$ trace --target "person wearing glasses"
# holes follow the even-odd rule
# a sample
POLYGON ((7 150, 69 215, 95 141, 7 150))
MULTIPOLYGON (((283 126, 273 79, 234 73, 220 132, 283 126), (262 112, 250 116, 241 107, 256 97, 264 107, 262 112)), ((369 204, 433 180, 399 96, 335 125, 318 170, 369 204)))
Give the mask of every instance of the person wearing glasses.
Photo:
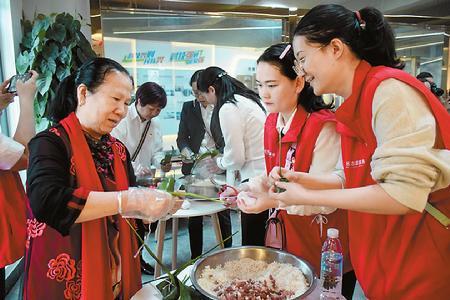
POLYGON ((348 210, 350 257, 357 278, 367 299, 448 299, 450 273, 449 262, 450 236, 448 229, 450 212, 450 119, 446 110, 428 88, 414 77, 401 70, 404 64, 396 55, 393 31, 381 12, 373 8, 365 8, 354 12, 340 5, 328 4, 314 7, 300 20, 294 32, 293 45, 295 57, 298 61, 297 70, 311 85, 316 95, 332 93, 342 96, 345 100, 336 112, 341 137, 342 159, 346 189, 341 189, 341 181, 331 174, 321 176, 284 170, 282 174, 290 182, 276 182, 276 187, 285 188, 285 193, 270 193, 282 205, 319 205, 335 207, 348 210))
MULTIPOLYGON (((273 182, 268 174, 279 165, 289 170, 305 172, 311 174, 320 174, 334 172, 340 156, 340 136, 336 131, 336 122, 334 114, 331 110, 333 104, 326 104, 321 96, 315 96, 312 89, 302 76, 298 76, 294 69, 294 56, 291 44, 276 44, 266 49, 257 61, 256 80, 260 97, 270 113, 267 118, 264 130, 264 148, 266 167, 266 173, 256 178, 252 178, 249 183, 241 185, 240 190, 250 192, 250 196, 258 198, 255 205, 248 205, 242 200, 237 200, 238 208, 247 213, 257 213, 272 208, 266 231, 265 245, 283 250, 306 259, 316 270, 320 270, 321 249, 326 237, 327 228, 338 228, 344 252, 343 295, 351 300, 356 279, 353 274, 349 257, 347 227, 347 212, 333 207, 306 205, 279 207, 278 202, 267 194, 273 182)), ((339 176, 340 169, 335 176, 339 176)))

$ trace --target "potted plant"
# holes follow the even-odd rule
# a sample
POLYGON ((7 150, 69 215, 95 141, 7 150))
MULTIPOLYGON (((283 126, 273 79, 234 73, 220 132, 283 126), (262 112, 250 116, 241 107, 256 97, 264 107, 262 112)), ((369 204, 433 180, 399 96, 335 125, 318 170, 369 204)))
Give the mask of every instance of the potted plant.
POLYGON ((80 30, 81 26, 82 16, 79 14, 79 20, 67 13, 63 13, 57 14, 55 13, 48 16, 42 14, 38 14, 33 21, 26 20, 22 20, 23 36, 20 46, 20 52, 16 60, 16 68, 18 73, 22 74, 32 69, 37 71, 40 75, 37 81, 37 93, 35 101, 35 114, 38 132, 39 131, 48 127, 49 123, 46 117, 46 111, 47 101, 52 98, 55 94, 56 89, 60 82, 67 76, 78 69, 86 60, 96 56, 89 42, 80 30))

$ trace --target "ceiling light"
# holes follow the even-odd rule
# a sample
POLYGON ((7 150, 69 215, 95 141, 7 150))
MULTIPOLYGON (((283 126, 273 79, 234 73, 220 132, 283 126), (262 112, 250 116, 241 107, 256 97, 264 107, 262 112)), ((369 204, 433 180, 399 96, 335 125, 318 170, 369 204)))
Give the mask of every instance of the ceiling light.
POLYGON ((395 39, 404 39, 420 37, 434 36, 445 35, 447 36, 450 35, 444 32, 434 32, 436 33, 432 33, 416 34, 412 35, 396 36, 395 39))
POLYGON ((278 26, 262 26, 260 27, 239 27, 217 28, 200 28, 182 29, 178 29, 156 30, 147 30, 125 31, 114 31, 113 33, 118 35, 123 34, 132 34, 153 33, 163 33, 186 32, 195 32, 218 31, 224 31, 247 30, 259 30, 276 29, 280 30, 282 28, 278 26))
POLYGON ((430 43, 417 45, 404 47, 398 48, 396 48, 396 51, 400 51, 402 50, 418 48, 431 46, 436 45, 442 44, 445 42, 437 42, 433 43, 430 43))

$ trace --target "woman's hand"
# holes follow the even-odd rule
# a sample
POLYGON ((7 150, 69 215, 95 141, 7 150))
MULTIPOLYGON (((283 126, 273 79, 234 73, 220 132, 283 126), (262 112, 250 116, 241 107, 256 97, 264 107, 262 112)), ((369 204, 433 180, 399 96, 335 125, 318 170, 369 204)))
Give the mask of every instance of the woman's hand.
POLYGON ((14 101, 14 94, 7 91, 7 87, 10 81, 10 79, 7 79, 7 80, 0 84, 0 111, 1 111, 7 107, 8 105, 14 101))
POLYGON ((245 213, 252 214, 256 214, 264 211, 268 209, 277 207, 278 203, 275 199, 271 198, 268 193, 258 193, 242 192, 238 194, 237 204, 238 208, 245 213))
POLYGON ((39 75, 36 71, 32 70, 30 70, 31 76, 32 74, 31 78, 24 82, 20 80, 17 80, 16 87, 19 98, 21 105, 26 104, 26 105, 30 105, 31 104, 34 108, 34 100, 36 93, 37 88, 36 83, 37 79, 39 75))
POLYGON ((130 188, 128 191, 122 192, 122 198, 119 202, 119 211, 123 217, 144 219, 150 222, 154 222, 170 213, 176 201, 169 193, 160 190, 148 188, 130 188))
POLYGON ((307 199, 308 199, 308 192, 310 191, 300 184, 293 182, 284 182, 276 181, 275 186, 271 188, 269 192, 269 197, 270 197, 279 202, 279 207, 285 207, 293 205, 314 205, 314 203, 310 203, 307 199), (284 192, 278 193, 275 191, 275 187, 281 188, 286 190, 284 192))
POLYGON ((302 179, 309 174, 308 173, 300 172, 296 172, 285 168, 281 168, 281 175, 280 177, 280 167, 276 166, 270 171, 269 175, 270 185, 272 186, 275 182, 280 180, 282 175, 282 177, 286 178, 289 182, 302 183, 302 179))

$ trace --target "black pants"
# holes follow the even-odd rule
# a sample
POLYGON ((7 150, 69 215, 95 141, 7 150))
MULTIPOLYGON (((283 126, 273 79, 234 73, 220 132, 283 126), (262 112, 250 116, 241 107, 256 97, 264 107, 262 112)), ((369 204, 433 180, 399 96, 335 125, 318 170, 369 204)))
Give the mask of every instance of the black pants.
POLYGON ((2 300, 6 298, 5 285, 6 287, 5 276, 5 268, 0 268, 0 300, 2 300))
MULTIPOLYGON (((191 257, 192 259, 200 256, 203 252, 203 216, 197 217, 190 217, 189 220, 188 225, 190 241, 191 257)), ((230 210, 227 209, 218 213, 219 223, 223 240, 232 235, 231 224, 230 210)), ((232 246, 232 240, 231 238, 224 242, 224 246, 227 248, 232 246)))
POLYGON ((356 276, 354 271, 351 271, 344 274, 343 273, 342 286, 342 295, 347 299, 352 299, 355 287, 356 281, 356 276))
POLYGON ((269 215, 269 211, 265 211, 258 214, 247 214, 241 211, 241 222, 242 244, 244 246, 250 246, 248 245, 257 246, 264 246, 265 232, 265 225, 269 215))

